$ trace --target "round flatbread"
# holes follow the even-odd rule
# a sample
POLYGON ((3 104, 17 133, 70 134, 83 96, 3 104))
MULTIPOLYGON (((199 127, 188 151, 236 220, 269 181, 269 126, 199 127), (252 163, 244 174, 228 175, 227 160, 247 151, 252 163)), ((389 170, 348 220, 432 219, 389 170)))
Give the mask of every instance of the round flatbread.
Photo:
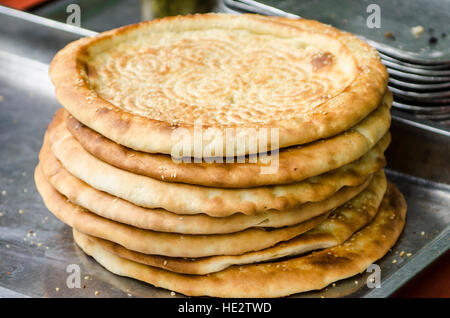
POLYGON ((302 292, 321 289, 336 281, 350 277, 362 272, 370 265, 385 255, 398 239, 405 224, 406 210, 406 203, 403 196, 393 185, 389 184, 388 190, 383 200, 375 219, 368 225, 353 235, 342 244, 303 256, 292 258, 284 261, 237 266, 233 266, 222 271, 206 275, 187 275, 171 272, 135 262, 118 256, 108 251, 94 238, 74 231, 75 242, 89 255, 95 258, 100 264, 113 273, 137 279, 153 285, 175 291, 190 296, 239 297, 280 297, 302 292))
POLYGON ((103 136, 81 123, 66 111, 66 127, 82 146, 86 150, 96 157, 116 167, 142 175, 168 182, 178 182, 212 187, 229 188, 247 188, 267 185, 284 184, 292 183, 333 170, 358 159, 373 147, 388 131, 390 124, 390 107, 392 103, 392 95, 389 91, 384 97, 382 105, 356 125, 347 131, 331 138, 301 146, 292 147, 279 150, 278 158, 262 161, 260 156, 246 157, 244 163, 232 162, 226 163, 223 158, 217 158, 224 162, 207 162, 195 163, 192 159, 187 162, 174 161, 171 156, 162 154, 152 154, 138 151, 122 146, 103 136), (272 160, 278 160, 278 168, 275 173, 264 173, 273 164, 272 160))
POLYGON ((309 178, 301 182, 287 185, 271 186, 246 189, 224 189, 177 183, 170 183, 139 175, 114 167, 96 158, 84 149, 65 127, 63 115, 58 111, 48 129, 48 134, 52 152, 47 153, 44 147, 41 151, 41 157, 55 155, 65 168, 73 175, 95 188, 133 203, 139 206, 150 208, 160 208, 179 214, 193 214, 204 213, 211 216, 220 217, 228 216, 239 212, 249 215, 260 213, 269 210, 286 210, 296 208, 305 203, 323 201, 345 186, 358 186, 365 182, 369 175, 385 167, 385 159, 383 153, 390 141, 390 135, 386 135, 382 140, 367 153, 358 160, 339 168, 321 175, 309 178))
POLYGON ((363 192, 343 206, 333 211, 327 219, 312 229, 288 241, 279 243, 272 247, 258 251, 250 252, 239 255, 223 255, 192 259, 193 258, 178 258, 144 254, 129 250, 118 244, 97 238, 98 243, 106 250, 119 256, 136 262, 178 273, 187 274, 203 275, 223 270, 233 265, 239 265, 264 262, 290 256, 303 254, 312 251, 332 247, 342 243, 358 230, 372 221, 378 210, 387 187, 387 182, 384 173, 381 171, 376 173, 372 182, 363 192))
POLYGON ((39 165, 35 172, 35 179, 37 187, 48 209, 63 222, 81 232, 120 244, 128 249, 147 254, 153 254, 177 257, 202 257, 214 255, 237 255, 270 247, 282 241, 288 240, 311 229, 325 220, 329 213, 322 214, 312 219, 293 226, 269 230, 265 230, 261 228, 252 228, 242 231, 229 234, 199 235, 187 235, 175 233, 169 233, 144 230, 103 218, 72 203, 65 197, 55 190, 45 178, 39 165))
POLYGON ((255 15, 204 14, 200 15, 171 17, 123 27, 73 42, 59 52, 51 63, 50 76, 55 86, 57 99, 79 121, 108 138, 127 147, 145 152, 170 154, 185 136, 189 142, 187 147, 191 155, 207 157, 202 146, 200 153, 196 152, 195 127, 203 129, 199 141, 221 155, 235 156, 227 152, 227 148, 247 154, 259 152, 250 144, 239 146, 239 141, 256 137, 257 143, 265 143, 270 150, 306 143, 335 135, 357 124, 379 105, 386 89, 388 76, 376 50, 354 36, 313 21, 302 19, 293 21, 269 19, 255 15), (264 140, 261 128, 276 129, 279 137, 275 140, 264 140), (183 134, 174 134, 175 130, 183 134))
MULTIPOLYGON (((288 226, 300 223, 332 210, 348 201, 365 189, 371 180, 370 178, 360 186, 343 188, 330 197, 322 201, 311 203, 307 203, 297 208, 284 211, 267 211, 263 213, 252 215, 245 215, 241 213, 237 213, 231 216, 218 218, 209 216, 205 214, 183 215, 172 213, 162 209, 152 209, 140 207, 120 198, 111 195, 105 192, 97 190, 70 174, 58 161, 54 156, 41 156, 40 166, 46 178, 56 190, 68 198, 72 202, 100 216, 139 228, 163 232, 171 232, 189 234, 220 234, 236 232, 252 227, 279 227, 288 226)), ((48 142, 44 142, 43 147, 49 147, 48 142)))

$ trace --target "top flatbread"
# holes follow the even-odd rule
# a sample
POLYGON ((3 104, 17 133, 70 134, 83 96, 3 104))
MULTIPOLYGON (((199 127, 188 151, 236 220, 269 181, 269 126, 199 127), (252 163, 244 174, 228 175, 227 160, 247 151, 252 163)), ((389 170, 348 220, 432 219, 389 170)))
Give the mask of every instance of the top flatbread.
POLYGON ((238 297, 280 297, 307 291, 321 289, 333 282, 353 276, 362 272, 370 265, 385 255, 397 240, 405 224, 406 210, 406 204, 403 195, 390 183, 388 189, 375 218, 371 223, 348 239, 345 243, 304 256, 292 258, 284 261, 238 266, 233 266, 222 271, 207 275, 184 275, 167 271, 122 258, 106 250, 94 238, 78 233, 74 233, 75 242, 89 255, 93 256, 99 263, 113 273, 134 278, 157 286, 191 296, 238 297))
POLYGON ((99 134, 81 123, 66 112, 66 124, 67 128, 86 150, 96 157, 110 164, 122 169, 168 182, 179 182, 213 187, 230 188, 246 188, 266 185, 285 184, 298 182, 310 177, 338 168, 359 158, 372 148, 388 131, 390 124, 390 107, 392 103, 392 93, 388 91, 384 96, 382 104, 362 121, 347 131, 331 138, 311 143, 307 145, 281 149, 278 156, 278 168, 275 173, 264 173, 263 167, 270 166, 271 162, 263 162, 257 155, 255 163, 249 162, 248 156, 243 163, 234 162, 230 163, 184 162, 175 162, 169 155, 140 152, 120 145, 99 134))
MULTIPOLYGON (((278 128, 279 143, 273 145, 268 141, 268 148, 280 148, 306 143, 335 135, 357 124, 379 105, 386 89, 388 75, 375 50, 354 36, 313 21, 303 19, 287 24, 285 20, 269 19, 254 15, 241 15, 208 14, 182 17, 173 17, 145 22, 105 32, 91 38, 83 38, 68 45, 55 56, 50 68, 50 76, 55 86, 57 99, 79 121, 113 141, 133 149, 147 152, 171 154, 174 146, 180 143, 181 135, 173 136, 174 128, 182 128, 190 141, 189 149, 191 154, 195 152, 194 123, 205 130, 201 138, 202 144, 226 153, 226 145, 237 151, 238 140, 255 137, 264 144, 263 138, 251 129, 278 128), (222 134, 217 136, 204 134, 208 131, 222 134)), ((241 150, 243 154, 259 152, 246 143, 241 150)), ((201 153, 194 156, 205 156, 201 153)))

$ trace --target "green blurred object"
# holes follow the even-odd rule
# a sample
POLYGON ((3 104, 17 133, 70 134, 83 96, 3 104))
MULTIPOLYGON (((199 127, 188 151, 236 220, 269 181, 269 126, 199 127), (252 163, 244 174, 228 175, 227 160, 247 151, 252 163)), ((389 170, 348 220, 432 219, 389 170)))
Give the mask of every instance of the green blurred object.
POLYGON ((205 13, 213 11, 217 5, 218 0, 141 0, 141 17, 143 21, 148 20, 170 16, 183 15, 197 13, 205 13))

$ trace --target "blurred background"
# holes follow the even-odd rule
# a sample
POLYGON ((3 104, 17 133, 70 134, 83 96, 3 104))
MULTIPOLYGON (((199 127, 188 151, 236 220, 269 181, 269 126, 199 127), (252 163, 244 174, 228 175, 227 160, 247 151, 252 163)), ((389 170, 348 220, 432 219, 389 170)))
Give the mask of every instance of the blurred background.
POLYGON ((121 26, 155 18, 183 14, 213 12, 220 12, 220 0, 1 0, 0 4, 48 18, 65 23, 68 15, 66 8, 71 4, 78 4, 81 9, 81 27, 99 32, 121 26))

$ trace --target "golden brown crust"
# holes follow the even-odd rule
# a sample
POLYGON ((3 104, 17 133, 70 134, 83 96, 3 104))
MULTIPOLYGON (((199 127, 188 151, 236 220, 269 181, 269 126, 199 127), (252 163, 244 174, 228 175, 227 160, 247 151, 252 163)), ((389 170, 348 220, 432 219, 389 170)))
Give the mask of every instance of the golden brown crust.
POLYGON ((159 232, 140 229, 103 218, 84 209, 74 204, 54 189, 45 177, 39 164, 35 171, 35 180, 37 188, 49 210, 59 219, 63 222, 81 232, 114 242, 132 250, 146 254, 165 255, 175 257, 204 257, 214 255, 237 255, 270 247, 282 241, 288 240, 311 229, 325 220, 329 213, 326 213, 296 225, 267 231, 260 228, 252 228, 242 231, 229 234, 197 235, 159 232))
POLYGON ((307 291, 321 289, 336 281, 350 277, 362 272, 371 264, 384 256, 397 240, 400 235, 405 223, 406 211, 406 204, 403 195, 390 183, 377 215, 373 221, 342 244, 307 255, 273 263, 233 266, 225 270, 208 275, 186 275, 170 272, 124 259, 106 251, 94 238, 75 232, 74 238, 76 242, 87 254, 92 256, 102 265, 110 271, 116 274, 130 277, 167 289, 191 296, 240 297, 280 297, 307 291))
MULTIPOLYGON (((323 201, 305 204, 295 209, 284 211, 267 211, 263 214, 259 214, 250 216, 238 213, 228 217, 216 218, 205 214, 185 215, 181 216, 162 209, 150 209, 137 206, 127 201, 95 189, 72 175, 63 167, 54 156, 48 156, 40 155, 40 165, 46 178, 56 190, 68 198, 72 202, 100 216, 139 228, 164 232, 171 232, 189 234, 219 234, 237 232, 252 227, 282 227, 297 224, 332 210, 348 201, 365 189, 370 182, 371 178, 361 185, 356 187, 345 187, 329 198, 323 201)), ((43 153, 50 152, 48 141, 44 141, 43 147, 48 147, 43 153)))
POLYGON ((182 163, 175 163, 169 155, 144 153, 120 145, 99 134, 81 123, 66 112, 66 124, 67 128, 86 150, 96 157, 116 167, 153 178, 170 182, 178 182, 212 187, 231 188, 245 188, 268 185, 283 184, 298 182, 310 177, 338 168, 359 158, 372 148, 388 131, 390 124, 390 106, 392 102, 392 95, 389 91, 385 96, 383 104, 356 126, 345 132, 326 140, 316 142, 303 146, 298 146, 286 149, 281 149, 279 153, 279 167, 276 174, 261 174, 262 166, 268 166, 259 160, 255 163, 249 163, 247 158, 245 163, 182 163))
POLYGON ((233 189, 213 188, 177 183, 168 183, 122 170, 105 163, 88 153, 76 140, 65 127, 61 112, 57 112, 54 121, 49 127, 48 131, 52 152, 44 155, 55 155, 65 168, 73 175, 97 189, 126 200, 143 207, 152 208, 161 208, 179 214, 194 214, 203 213, 216 217, 225 217, 239 212, 249 215, 260 213, 271 209, 278 210, 286 210, 296 208, 305 203, 321 201, 329 197, 345 186, 358 186, 365 182, 369 175, 385 167, 385 159, 383 153, 390 141, 390 135, 386 135, 380 142, 361 158, 347 165, 321 175, 300 182, 287 185, 271 186, 246 189, 233 189))
POLYGON ((167 257, 163 256, 142 254, 127 249, 115 243, 96 238, 96 240, 104 249, 121 257, 144 264, 183 274, 205 275, 214 272, 220 271, 233 265, 239 265, 264 262, 284 257, 303 254, 310 251, 328 248, 342 243, 358 230, 372 221, 377 212, 387 188, 387 183, 384 173, 381 171, 376 173, 374 179, 364 191, 345 205, 333 211, 327 219, 312 229, 288 241, 280 243, 267 249, 231 256, 215 256, 193 259, 167 257))
MULTIPOLYGON (((231 120, 224 126, 231 127, 258 127, 279 128, 279 147, 284 147, 301 144, 332 136, 348 129, 359 122, 377 107, 381 101, 387 82, 387 73, 376 52, 354 36, 336 30, 316 22, 307 20, 288 21, 282 20, 277 21, 251 15, 234 16, 210 14, 181 17, 174 17, 137 24, 106 32, 92 38, 85 38, 72 43, 67 46, 57 54, 51 64, 50 75, 56 89, 56 95, 61 104, 78 120, 111 140, 133 149, 148 152, 170 154, 174 143, 171 139, 174 126, 187 128, 193 140, 193 122, 174 124, 164 119, 159 120, 154 111, 148 117, 127 111, 103 98, 92 88, 90 76, 95 77, 95 73, 89 74, 89 61, 98 53, 107 50, 135 37, 140 34, 169 31, 181 33, 186 30, 222 29, 227 30, 246 30, 279 38, 302 39, 315 39, 313 47, 319 43, 328 42, 331 50, 339 51, 337 61, 344 60, 349 73, 341 72, 341 76, 352 79, 351 83, 336 95, 319 104, 314 104, 314 108, 285 119, 275 116, 272 122, 239 122, 235 126, 231 120)), ((211 127, 224 130, 220 125, 210 124, 203 128, 211 127)), ((163 107, 159 111, 167 115, 171 112, 163 107)), ((194 113, 186 111, 186 119, 194 113)), ((250 149, 246 148, 244 152, 248 153, 250 149)), ((291 109, 294 113, 299 109, 291 109)), ((256 118, 253 114, 250 118, 256 118)))

